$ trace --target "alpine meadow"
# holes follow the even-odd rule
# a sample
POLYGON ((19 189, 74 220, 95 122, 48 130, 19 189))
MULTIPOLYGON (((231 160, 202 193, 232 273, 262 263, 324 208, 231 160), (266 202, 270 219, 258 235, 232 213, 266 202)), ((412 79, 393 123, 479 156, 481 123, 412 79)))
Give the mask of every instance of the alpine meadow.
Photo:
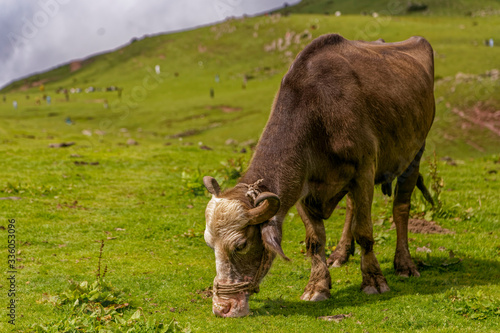
MULTIPOLYGON (((229 18, 222 22, 185 31, 136 38, 121 48, 80 60, 11 83, 0 90, 0 233, 4 249, 0 332, 448 332, 500 332, 500 2, 491 0, 424 1, 425 5, 403 1, 304 0, 298 4, 254 17, 229 18), (214 252, 204 243, 205 209, 211 197, 203 184, 203 176, 212 175, 224 189, 232 187, 245 172, 267 120, 280 82, 298 53, 315 38, 328 33, 338 33, 350 40, 398 42, 414 36, 424 36, 434 48, 436 114, 419 168, 435 205, 431 205, 417 189, 413 193, 408 237, 410 253, 422 276, 405 278, 396 275, 393 265, 396 236, 392 216, 393 197, 384 196, 379 185, 375 188, 372 210, 374 250, 391 291, 369 296, 361 292, 360 246, 345 265, 331 269, 331 298, 318 303, 300 300, 309 279, 311 263, 306 255, 305 228, 295 208, 290 209, 284 222, 282 248, 291 261, 276 258, 259 291, 249 299, 250 315, 242 318, 217 318, 212 312, 212 285, 216 272, 214 252), (15 307, 15 324, 9 323, 10 305, 15 307)), ((326 223, 327 257, 337 247, 343 230, 347 200, 342 200, 326 223)))

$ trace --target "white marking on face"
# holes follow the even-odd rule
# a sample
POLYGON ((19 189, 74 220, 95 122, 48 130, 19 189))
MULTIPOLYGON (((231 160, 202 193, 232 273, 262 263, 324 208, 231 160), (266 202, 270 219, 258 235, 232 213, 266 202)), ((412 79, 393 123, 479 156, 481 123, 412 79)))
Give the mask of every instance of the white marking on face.
POLYGON ((229 256, 232 251, 237 246, 239 241, 245 236, 243 232, 249 221, 247 210, 240 201, 236 200, 223 199, 213 196, 207 206, 205 214, 206 220, 206 227, 204 237, 207 244, 214 249, 215 254, 217 275, 222 278, 229 277, 230 273, 229 256))
POLYGON ((204 234, 204 238, 207 245, 213 249, 214 249, 214 237, 212 225, 211 221, 213 221, 213 218, 214 212, 218 202, 219 202, 223 199, 216 198, 215 196, 212 196, 212 198, 207 205, 206 212, 205 210, 206 224, 206 228, 204 234))
POLYGON ((226 247, 236 242, 241 235, 241 232, 248 224, 249 219, 247 210, 240 201, 236 200, 222 199, 213 197, 208 204, 205 213, 206 218, 205 241, 213 246, 217 243, 223 242, 222 246, 226 247))

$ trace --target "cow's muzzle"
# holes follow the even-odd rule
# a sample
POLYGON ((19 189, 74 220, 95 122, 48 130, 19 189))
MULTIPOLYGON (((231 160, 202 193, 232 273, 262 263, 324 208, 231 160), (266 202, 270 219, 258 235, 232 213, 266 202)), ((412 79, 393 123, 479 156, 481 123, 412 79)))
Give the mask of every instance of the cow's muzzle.
POLYGON ((240 293, 230 296, 219 297, 214 294, 213 301, 213 312, 216 316, 225 317, 242 317, 246 316, 250 313, 249 308, 249 304, 248 300, 250 295, 247 293, 240 293))

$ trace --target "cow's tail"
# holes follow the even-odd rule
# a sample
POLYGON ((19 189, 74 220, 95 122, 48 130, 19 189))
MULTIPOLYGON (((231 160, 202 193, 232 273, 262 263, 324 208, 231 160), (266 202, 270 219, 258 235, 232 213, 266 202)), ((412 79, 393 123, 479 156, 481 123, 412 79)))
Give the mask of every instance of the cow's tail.
MULTIPOLYGON (((424 183, 423 175, 419 173, 416 185, 417 187, 422 193, 422 194, 427 202, 428 201, 433 207, 434 205, 434 201, 432 197, 424 183)), ((392 194, 392 182, 382 183, 382 190, 383 194, 389 196, 389 198, 392 194)))
POLYGON ((426 186, 425 187, 423 176, 419 173, 416 186, 422 193, 425 199, 433 206, 434 206, 434 201, 426 186))

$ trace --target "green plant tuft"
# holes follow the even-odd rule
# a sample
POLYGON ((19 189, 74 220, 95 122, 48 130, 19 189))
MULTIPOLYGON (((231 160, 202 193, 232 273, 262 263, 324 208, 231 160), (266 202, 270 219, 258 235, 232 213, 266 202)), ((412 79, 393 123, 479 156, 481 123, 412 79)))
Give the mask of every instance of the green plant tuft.
POLYGON ((475 320, 484 320, 493 316, 500 316, 500 300, 484 294, 480 289, 475 295, 463 295, 458 291, 449 297, 454 305, 453 308, 455 312, 467 318, 475 320))
POLYGON ((81 282, 69 281, 69 289, 58 295, 43 294, 42 299, 36 303, 46 303, 54 305, 58 314, 58 319, 45 324, 34 324, 30 327, 37 332, 53 333, 58 332, 127 332, 162 333, 189 332, 190 328, 183 328, 173 319, 167 324, 152 317, 147 318, 142 309, 135 300, 129 299, 129 289, 118 289, 104 279, 107 269, 107 265, 101 277, 101 263, 105 241, 101 241, 96 278, 94 282, 83 281, 81 282), (125 312, 137 308, 131 315, 125 312))

